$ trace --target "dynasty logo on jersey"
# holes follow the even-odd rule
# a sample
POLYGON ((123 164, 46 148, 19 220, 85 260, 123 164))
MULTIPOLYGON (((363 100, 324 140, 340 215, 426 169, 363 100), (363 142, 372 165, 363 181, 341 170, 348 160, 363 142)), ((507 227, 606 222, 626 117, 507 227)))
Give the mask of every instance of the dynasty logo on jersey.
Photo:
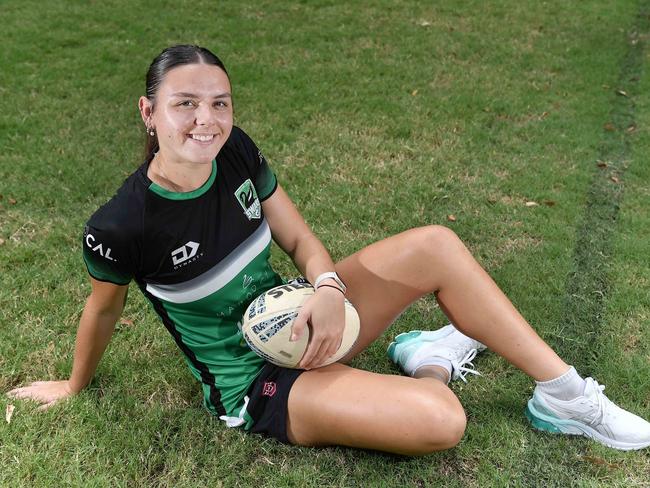
POLYGON ((200 244, 193 241, 189 241, 184 245, 173 251, 171 254, 174 266, 177 266, 182 263, 194 257, 196 254, 200 244))
POLYGON ((255 188, 250 179, 247 179, 235 192, 235 196, 243 209, 245 214, 249 220, 261 218, 261 207, 255 188))

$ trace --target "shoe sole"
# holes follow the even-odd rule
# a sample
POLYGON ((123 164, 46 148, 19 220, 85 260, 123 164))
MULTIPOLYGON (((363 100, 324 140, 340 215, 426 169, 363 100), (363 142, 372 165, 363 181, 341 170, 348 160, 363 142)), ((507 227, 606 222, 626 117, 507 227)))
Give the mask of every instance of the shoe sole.
POLYGON ((536 410, 531 399, 529 401, 525 410, 525 415, 535 429, 546 432, 557 434, 578 435, 587 437, 597 441, 609 447, 624 451, 641 449, 650 446, 650 442, 638 443, 627 443, 615 440, 604 436, 587 425, 571 420, 564 420, 548 416, 536 410))
POLYGON ((397 363, 397 359, 395 356, 395 351, 398 344, 409 342, 421 336, 421 340, 429 342, 432 342, 453 333, 453 328, 444 327, 434 331, 424 331, 416 330, 405 333, 402 333, 396 336, 394 341, 390 343, 387 352, 390 359, 395 363, 397 363))

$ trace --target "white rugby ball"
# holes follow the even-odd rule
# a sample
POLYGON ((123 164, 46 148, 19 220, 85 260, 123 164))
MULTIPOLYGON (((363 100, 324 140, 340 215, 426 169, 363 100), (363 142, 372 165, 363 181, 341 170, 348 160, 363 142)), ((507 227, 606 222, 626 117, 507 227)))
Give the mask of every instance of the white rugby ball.
MULTIPOLYGON (((242 323, 242 334, 251 349, 261 357, 274 364, 288 368, 296 368, 302 357, 307 347, 311 328, 307 327, 301 337, 295 342, 290 341, 292 325, 302 306, 308 298, 314 294, 314 289, 309 283, 290 283, 273 288, 259 296, 250 304, 244 315, 242 323)), ((358 314, 352 304, 346 298, 345 303, 345 327, 340 347, 323 365, 334 363, 344 357, 352 348, 356 342, 360 329, 360 322, 358 314)))

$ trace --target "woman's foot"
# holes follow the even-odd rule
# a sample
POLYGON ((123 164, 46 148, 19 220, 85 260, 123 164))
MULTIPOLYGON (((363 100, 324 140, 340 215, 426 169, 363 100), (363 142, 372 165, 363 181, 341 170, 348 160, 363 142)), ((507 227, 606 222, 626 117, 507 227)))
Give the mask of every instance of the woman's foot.
POLYGON ((529 401, 525 412, 527 417, 535 428, 553 433, 562 433, 572 435, 582 435, 593 439, 607 446, 622 450, 631 450, 640 449, 650 446, 650 423, 640 417, 629 412, 617 406, 603 393, 604 387, 591 378, 586 378, 586 384, 583 394, 571 400, 560 400, 541 391, 539 387, 535 389, 533 396, 529 401))
POLYGON ((428 366, 441 366, 448 368, 451 380, 461 379, 465 382, 467 373, 479 375, 471 362, 478 352, 485 350, 486 346, 479 342, 464 335, 451 324, 434 331, 415 331, 399 334, 390 345, 387 352, 390 359, 402 368, 404 372, 410 376, 414 376, 418 369, 428 366))

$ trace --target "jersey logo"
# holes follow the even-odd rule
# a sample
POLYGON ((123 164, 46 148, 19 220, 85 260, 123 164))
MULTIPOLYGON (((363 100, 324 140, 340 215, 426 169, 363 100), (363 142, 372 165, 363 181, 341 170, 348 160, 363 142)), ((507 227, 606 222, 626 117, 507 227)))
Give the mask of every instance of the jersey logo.
POLYGON ((199 243, 193 241, 189 241, 189 242, 175 250, 171 254, 174 267, 182 263, 187 261, 195 256, 199 247, 199 243))
POLYGON ((245 214, 249 220, 261 218, 261 207, 255 188, 250 179, 248 179, 235 191, 235 195, 245 214))
POLYGON ((103 244, 99 243, 100 244, 95 245, 96 240, 94 236, 90 233, 86 235, 85 241, 87 245, 91 250, 95 252, 99 252, 101 256, 110 261, 117 261, 116 259, 110 256, 111 252, 111 248, 107 247, 105 250, 103 244))
POLYGON ((244 289, 249 287, 252 283, 253 282, 253 278, 250 276, 246 274, 244 274, 242 282, 242 286, 244 289))

